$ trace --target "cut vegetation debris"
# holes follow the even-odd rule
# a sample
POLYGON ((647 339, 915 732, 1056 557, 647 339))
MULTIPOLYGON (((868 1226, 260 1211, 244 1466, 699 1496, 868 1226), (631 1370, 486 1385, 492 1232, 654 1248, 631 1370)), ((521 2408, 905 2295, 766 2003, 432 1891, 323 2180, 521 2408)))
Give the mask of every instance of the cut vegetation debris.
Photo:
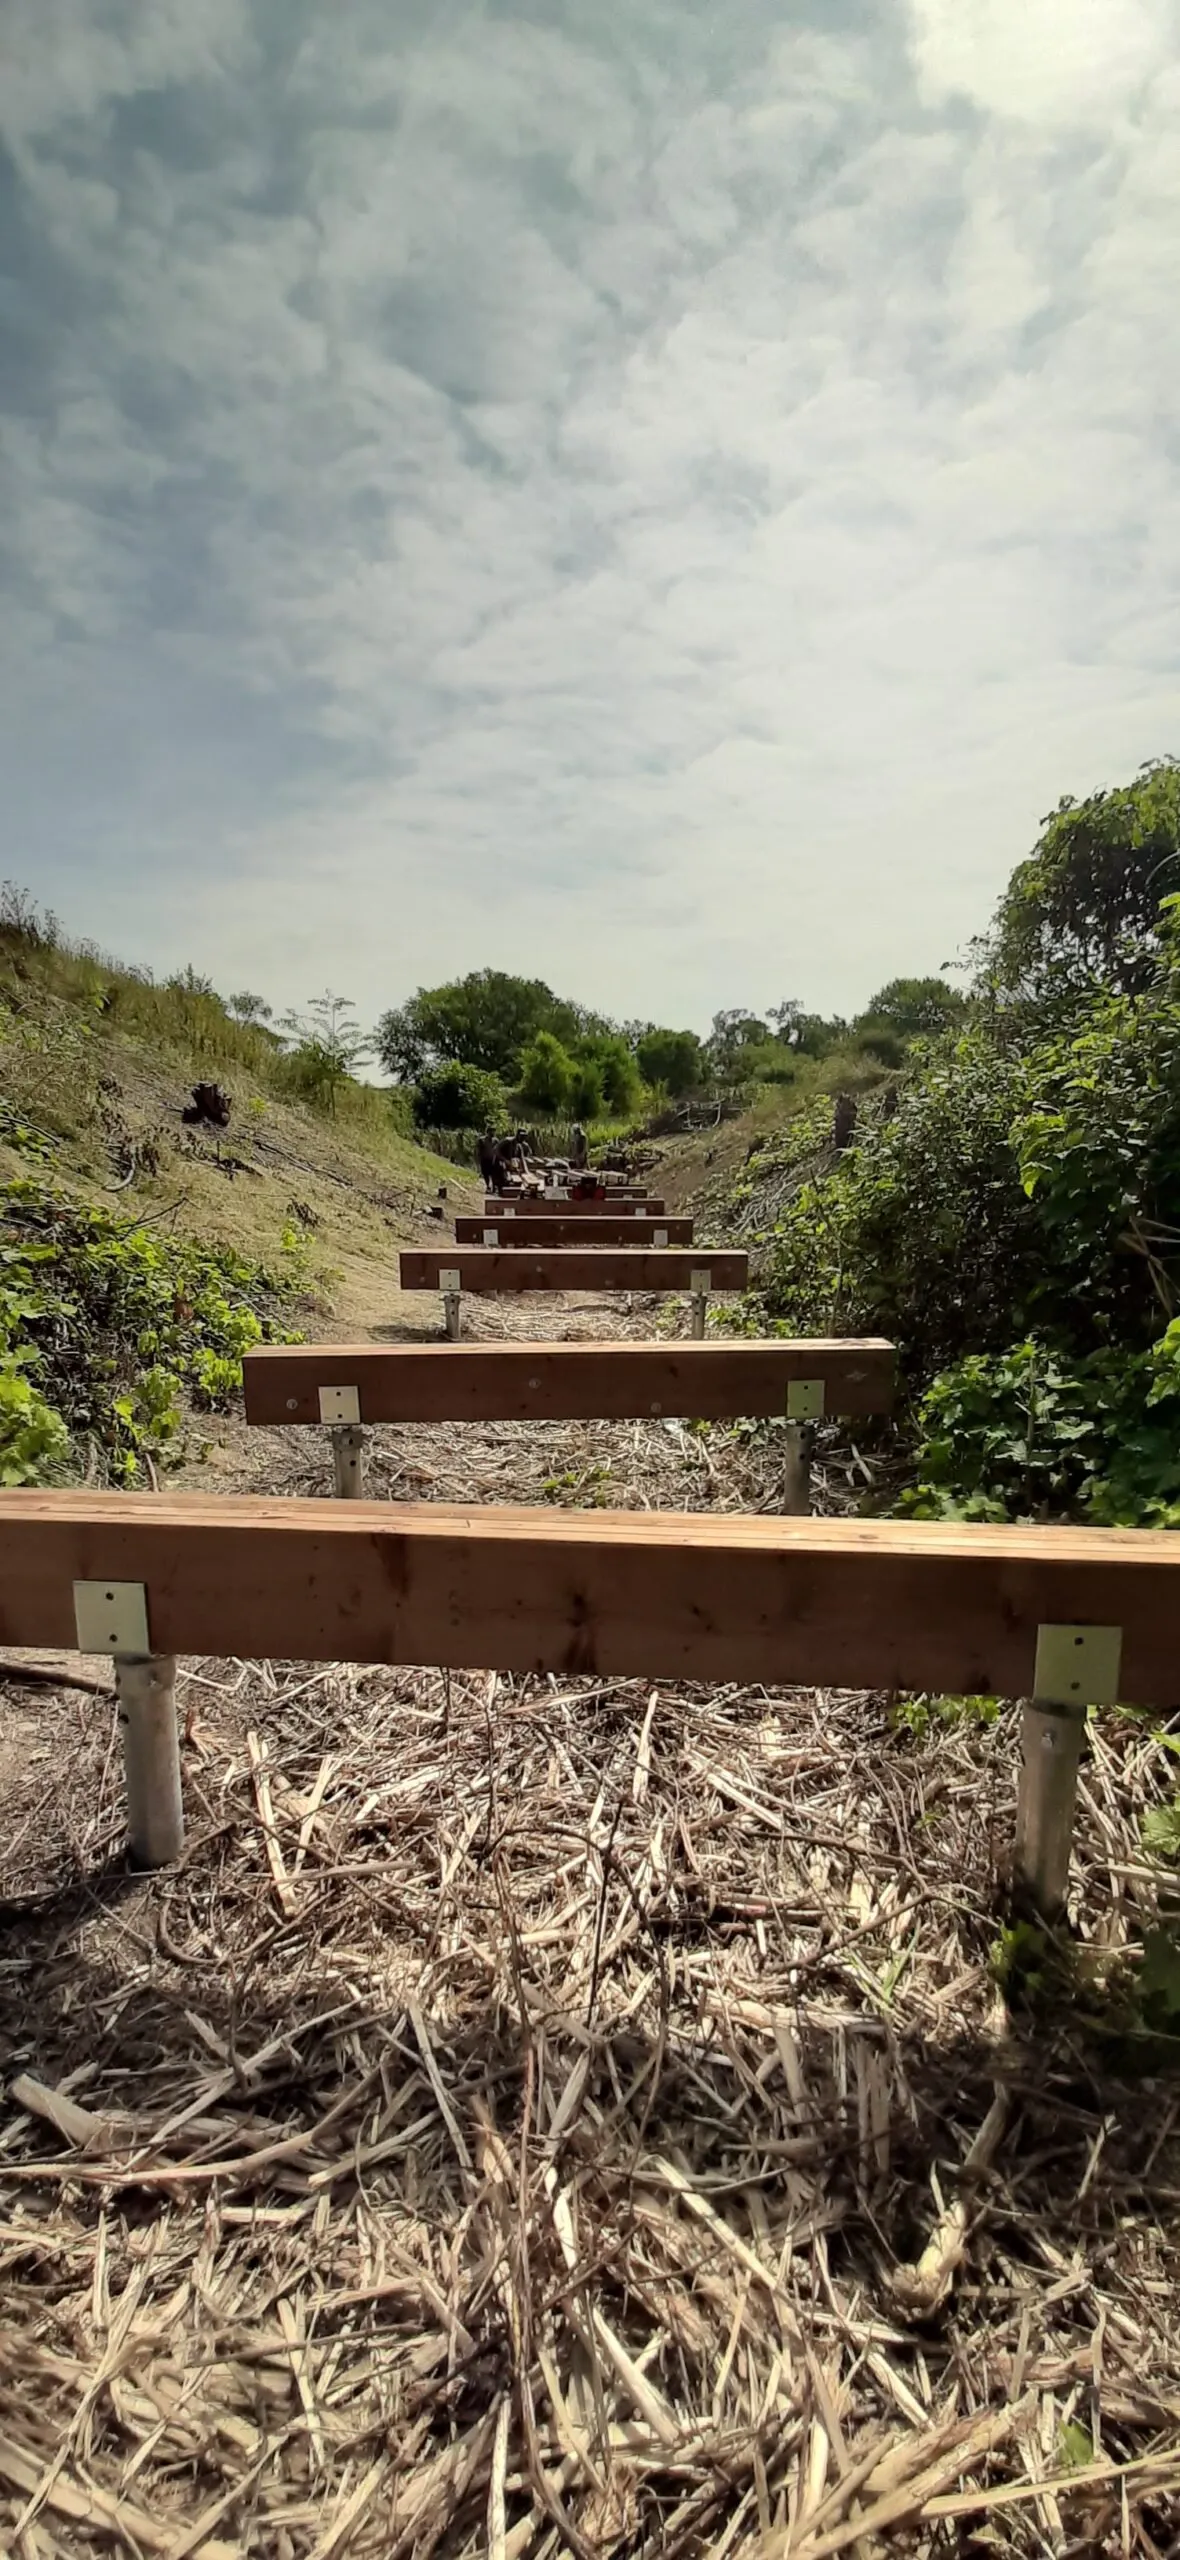
POLYGON ((991 1842, 1010 1834, 1015 1720, 943 1719, 922 1738, 866 1699, 207 1662, 181 1670, 191 1845, 179 1872, 144 1881, 111 1869, 121 1826, 111 1715, 85 1691, 8 1688, 3 2023, 11 2075, 2 2141, 4 2318, 0 2341, 0 2540, 23 2555, 349 2555, 782 2554, 966 2551, 985 2522, 991 2550, 1165 2551, 1180 2511, 1179 2132, 1177 2100, 1133 1989, 1159 1918, 1138 1816, 1169 1788, 1169 1753, 1128 1719, 1100 1735, 1083 1784, 1075 1972, 1024 2025, 1005 2016, 995 1976, 1053 1955, 997 1933, 991 1842))

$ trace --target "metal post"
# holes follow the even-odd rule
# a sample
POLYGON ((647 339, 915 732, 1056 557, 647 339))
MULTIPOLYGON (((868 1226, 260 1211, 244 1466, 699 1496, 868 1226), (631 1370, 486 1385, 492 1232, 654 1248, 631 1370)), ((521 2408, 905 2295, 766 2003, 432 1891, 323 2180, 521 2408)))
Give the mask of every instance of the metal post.
POLYGON ((1025 1704, 1023 1719, 1023 1763, 1017 1820, 1017 1875, 1037 1910, 1050 1918, 1060 1911, 1066 1899, 1078 1771, 1086 1717, 1085 1708, 1050 1706, 1031 1701, 1025 1704))
POLYGON ((360 1425, 336 1424, 330 1427, 335 1496, 342 1499, 361 1499, 364 1493, 364 1431, 360 1425))
POLYGON ((811 1510, 811 1461, 812 1433, 807 1425, 789 1420, 785 1425, 784 1493, 783 1510, 788 1516, 808 1516, 811 1510))
POLYGON ((461 1313, 461 1300, 459 1291, 447 1291, 443 1295, 444 1331, 446 1340, 458 1341, 460 1337, 461 1313))
POLYGON ((115 1655, 115 1671, 119 1721, 122 1731, 131 1857, 134 1865, 153 1869, 173 1862, 183 1853, 184 1833, 179 1747, 174 1692, 176 1665, 174 1656, 115 1655))
POLYGON ((705 1293, 694 1291, 691 1295, 691 1338, 704 1339, 706 1331, 707 1297, 705 1293))
POLYGON ((1088 1705, 1111 1704, 1119 1698, 1122 1627, 1087 1624, 1043 1624, 1038 1629, 1032 1699, 1025 1705, 1023 1723, 1023 1763, 1018 1804, 1016 1870, 1018 1884, 1043 1916, 1053 1918, 1065 1904, 1078 1774, 1088 1705))

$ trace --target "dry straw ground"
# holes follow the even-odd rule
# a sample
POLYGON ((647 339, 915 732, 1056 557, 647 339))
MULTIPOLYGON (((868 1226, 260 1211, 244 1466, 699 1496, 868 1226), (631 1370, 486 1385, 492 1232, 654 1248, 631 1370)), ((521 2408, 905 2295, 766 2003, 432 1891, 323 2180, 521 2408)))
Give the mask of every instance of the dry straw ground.
MULTIPOLYGON (((181 1674, 190 1847, 177 1873, 126 1877, 111 1703, 101 1690, 9 1684, 0 1994, 8 2089, 0 2140, 0 2546, 30 2560, 103 2553, 262 2560, 586 2553, 810 2560, 882 2552, 1163 2553, 1180 2549, 1180 2093, 1161 2053, 1103 2039, 1121 1968, 1156 1922, 1162 1884, 1140 1844, 1141 1809, 1170 1791, 1167 1756, 1143 1724, 1109 1717, 1095 1736, 1080 1815, 1074 1996, 1023 2023, 1006 2015, 990 1963, 1014 1808, 1015 1715, 906 1729, 880 1698, 202 1661, 181 1674)), ((773 1445, 619 1432, 609 1499, 771 1500, 773 1445)), ((430 1457, 441 1499, 463 1482, 517 1497, 572 1469, 531 1447, 488 1484, 489 1449, 445 1434, 430 1457)), ((391 1434, 375 1460, 374 1489, 421 1495, 391 1434)), ((826 1470, 832 1500, 856 1469, 847 1449, 826 1470)))

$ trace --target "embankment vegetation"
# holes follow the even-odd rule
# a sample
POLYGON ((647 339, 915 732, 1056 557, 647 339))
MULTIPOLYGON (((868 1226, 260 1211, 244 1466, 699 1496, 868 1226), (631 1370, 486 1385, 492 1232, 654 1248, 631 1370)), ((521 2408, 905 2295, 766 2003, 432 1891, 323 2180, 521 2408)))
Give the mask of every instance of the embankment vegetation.
POLYGON ((765 1200, 760 1285, 745 1320, 798 1332, 885 1333, 898 1343, 906 1394, 902 1428, 912 1478, 901 1499, 921 1515, 1180 1525, 1180 769, 1170 760, 1150 765, 1128 786, 1060 804, 1007 888, 990 931, 975 945, 973 991, 956 1018, 921 1035, 886 1092, 862 1107, 852 1143, 837 1155, 829 1146, 831 1111, 800 1113, 754 1149, 737 1189, 748 1230, 765 1200))

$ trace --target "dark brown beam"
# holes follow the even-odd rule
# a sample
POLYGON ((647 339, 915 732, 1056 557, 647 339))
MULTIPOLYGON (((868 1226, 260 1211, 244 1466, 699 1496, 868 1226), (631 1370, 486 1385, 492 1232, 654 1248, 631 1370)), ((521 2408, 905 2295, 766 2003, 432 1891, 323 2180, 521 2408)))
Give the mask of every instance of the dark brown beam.
POLYGON ((597 1512, 586 1516, 538 1508, 494 1509, 21 1489, 0 1492, 0 1643, 62 1649, 75 1644, 74 1581, 143 1584, 152 1652, 538 1671, 1018 1696, 1031 1692, 1039 1627, 1094 1625, 1122 1630, 1120 1697, 1164 1710, 1180 1699, 1180 1542, 1167 1532, 597 1512))
POLYGON ((612 1194, 605 1200, 592 1198, 559 1200, 549 1200, 533 1195, 518 1195, 485 1195, 485 1212, 490 1215, 523 1215, 549 1218, 611 1216, 662 1216, 665 1206, 663 1199, 637 1195, 620 1197, 612 1194))
POLYGON ((603 1248, 535 1250, 459 1247, 403 1251, 400 1256, 400 1284, 403 1290, 439 1289, 441 1271, 458 1269, 462 1291, 480 1293, 575 1290, 610 1290, 646 1292, 692 1291, 694 1271, 709 1268, 713 1290, 743 1290, 748 1284, 748 1254, 694 1247, 686 1249, 603 1248))
POLYGON ((845 1416, 884 1414, 893 1408, 894 1348, 884 1341, 676 1342, 669 1343, 356 1345, 272 1346, 249 1352, 243 1360, 246 1417, 251 1424, 292 1425, 320 1423, 319 1388, 356 1386, 362 1423, 480 1420, 638 1418, 651 1415, 727 1418, 739 1415, 783 1415, 790 1381, 822 1379, 825 1412, 845 1416))
POLYGON ((538 1246, 548 1249, 564 1246, 662 1246, 691 1245, 695 1226, 691 1216, 630 1220, 603 1213, 591 1218, 540 1218, 519 1210, 510 1217, 455 1217, 456 1242, 469 1245, 495 1244, 516 1249, 538 1246))

